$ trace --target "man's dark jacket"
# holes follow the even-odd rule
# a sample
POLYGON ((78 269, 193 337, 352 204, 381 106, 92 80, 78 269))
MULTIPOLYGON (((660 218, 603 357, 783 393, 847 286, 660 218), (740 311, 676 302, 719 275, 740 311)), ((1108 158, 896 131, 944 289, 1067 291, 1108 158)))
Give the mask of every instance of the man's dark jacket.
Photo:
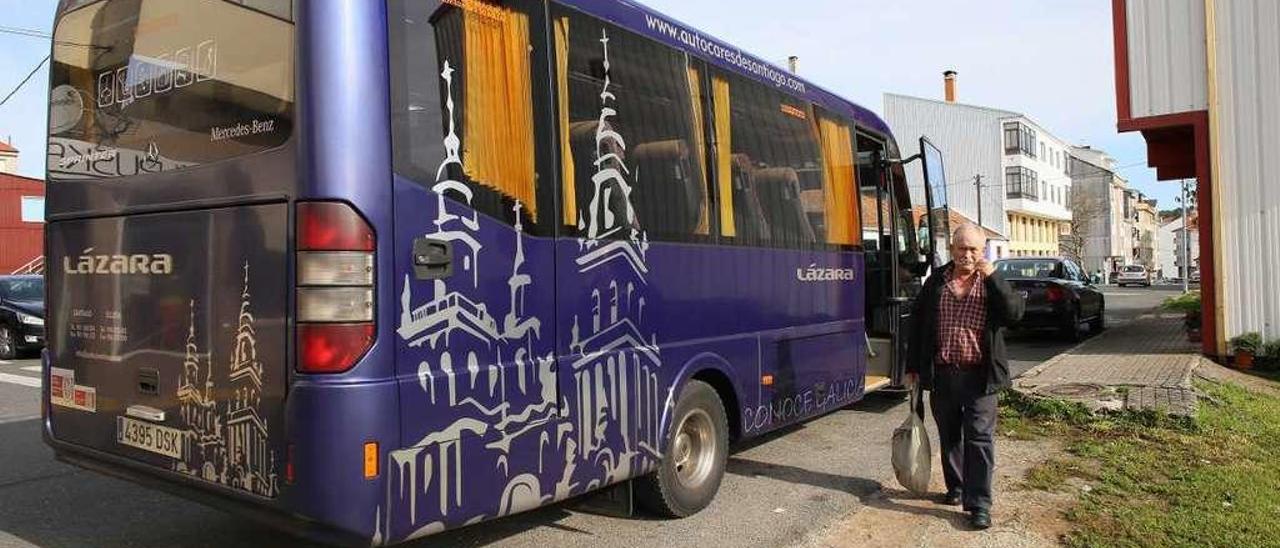
MULTIPOLYGON (((1025 305, 1023 297, 1012 288, 999 272, 994 272, 984 280, 986 292, 986 325, 982 342, 983 365, 987 372, 986 394, 991 394, 1010 386, 1010 375, 1004 337, 1005 328, 1023 317, 1025 305)), ((954 263, 950 263, 940 269, 936 269, 926 281, 913 307, 911 334, 909 340, 907 367, 908 373, 918 373, 922 388, 929 390, 933 388, 934 358, 937 352, 938 310, 942 295, 954 263)))

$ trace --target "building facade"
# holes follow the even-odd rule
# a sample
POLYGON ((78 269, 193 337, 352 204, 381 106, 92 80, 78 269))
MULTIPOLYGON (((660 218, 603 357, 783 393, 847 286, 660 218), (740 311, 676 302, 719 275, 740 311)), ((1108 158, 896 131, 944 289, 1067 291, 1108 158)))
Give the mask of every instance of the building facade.
POLYGON ((1087 147, 1074 147, 1071 152, 1069 168, 1073 182, 1071 233, 1076 237, 1080 247, 1079 255, 1082 267, 1091 273, 1100 271, 1109 278, 1123 266, 1130 264, 1133 250, 1133 233, 1132 222, 1127 219, 1125 213, 1127 201, 1127 182, 1114 172, 1114 160, 1103 151, 1087 147))
MULTIPOLYGON (((1015 113, 990 108, 895 94, 884 94, 885 119, 896 136, 925 136, 942 152, 948 181, 947 194, 948 204, 951 210, 1002 236, 991 243, 987 254, 998 258, 1009 254, 1002 239, 1008 235, 1003 190, 1003 156, 1001 152, 1001 119, 1019 116, 1015 113)), ((924 189, 923 176, 918 161, 906 166, 910 189, 924 189)), ((918 143, 905 141, 898 144, 904 157, 920 152, 918 143)), ((912 196, 914 204, 923 204, 923 196, 912 196)))
POLYGON ((1070 145, 1052 135, 1024 115, 1015 115, 1001 120, 1002 136, 1002 158, 1005 205, 1011 256, 1053 256, 1061 253, 1060 236, 1065 233, 1070 235, 1072 181, 1069 174, 1070 164, 1070 145))
POLYGON ((1273 107, 1275 97, 1280 96, 1280 74, 1274 62, 1280 55, 1280 5, 1272 0, 1113 0, 1118 129, 1141 132, 1148 145, 1149 159, 1160 180, 1195 179, 1203 305, 1203 352, 1216 356, 1226 356, 1228 338, 1247 332, 1259 332, 1269 339, 1280 338, 1280 268, 1280 247, 1273 245, 1246 245, 1242 242, 1272 242, 1280 230, 1280 193, 1275 190, 1274 174, 1280 171, 1280 131, 1280 110, 1273 107))
POLYGON ((0 274, 23 273, 43 273, 43 241, 45 181, 16 174, 18 151, 4 142, 0 142, 0 274))
POLYGON ((1138 193, 1136 202, 1134 206, 1134 245, 1133 254, 1134 262, 1144 266, 1154 274, 1158 269, 1159 232, 1158 211, 1155 200, 1146 199, 1142 194, 1138 193))
MULTIPOLYGON (((957 103, 949 86, 947 102, 895 94, 885 94, 885 118, 896 135, 925 135, 942 151, 947 171, 949 204, 953 211, 978 223, 992 233, 987 255, 994 259, 1015 256, 1047 256, 1060 254, 1060 235, 1069 231, 1072 179, 1069 175, 1071 146, 1051 134, 1024 114, 1000 109, 957 103)), ((912 188, 923 188, 921 171, 913 166, 907 170, 912 188)), ((904 156, 913 153, 913 144, 901 144, 904 156)), ((948 83, 954 83, 954 73, 949 73, 948 83)))

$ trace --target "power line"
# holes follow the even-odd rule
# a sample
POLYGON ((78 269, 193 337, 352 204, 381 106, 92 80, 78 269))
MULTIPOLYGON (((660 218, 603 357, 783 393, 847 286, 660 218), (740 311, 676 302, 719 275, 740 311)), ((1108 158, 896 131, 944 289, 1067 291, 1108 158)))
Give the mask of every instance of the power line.
POLYGON ((2 106, 28 82, 44 65, 50 58, 47 54, 27 75, 14 89, 5 96, 3 100, 0 100, 0 106, 2 106))
POLYGON ((0 33, 4 33, 41 38, 52 38, 52 35, 46 32, 38 30, 5 26, 0 26, 0 33))

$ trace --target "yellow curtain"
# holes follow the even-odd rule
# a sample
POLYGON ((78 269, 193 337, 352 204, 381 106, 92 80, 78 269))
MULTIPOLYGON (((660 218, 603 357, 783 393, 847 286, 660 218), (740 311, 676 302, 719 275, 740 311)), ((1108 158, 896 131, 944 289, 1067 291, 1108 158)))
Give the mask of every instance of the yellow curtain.
POLYGON ((855 202, 856 187, 852 137, 849 126, 838 121, 829 119, 824 116, 817 116, 818 131, 821 142, 824 167, 824 187, 827 233, 827 242, 835 244, 854 244, 861 233, 855 202))
MULTIPOLYGON (((694 138, 694 154, 700 169, 701 176, 706 178, 707 172, 705 158, 706 153, 704 131, 701 85, 701 75, 697 67, 690 65, 688 69, 689 86, 691 97, 694 138)), ((704 184, 699 209, 699 218, 695 230, 695 234, 705 235, 709 234, 709 207, 704 184)))
POLYGON ((556 62, 556 76, 558 100, 558 125, 561 156, 562 221, 564 225, 577 226, 577 220, 575 168, 570 138, 568 72, 569 18, 561 17, 554 22, 554 30, 556 62))
POLYGON ((731 108, 729 82, 723 77, 715 76, 712 81, 716 140, 716 157, 720 210, 721 232, 724 236, 735 237, 736 233, 734 218, 732 186, 731 108))
POLYGON ((463 160, 465 174, 473 180, 520 201, 532 217, 536 217, 534 124, 533 120, 529 26, 528 17, 507 7, 485 2, 492 8, 483 14, 464 9, 465 61, 463 78, 466 83, 463 160))

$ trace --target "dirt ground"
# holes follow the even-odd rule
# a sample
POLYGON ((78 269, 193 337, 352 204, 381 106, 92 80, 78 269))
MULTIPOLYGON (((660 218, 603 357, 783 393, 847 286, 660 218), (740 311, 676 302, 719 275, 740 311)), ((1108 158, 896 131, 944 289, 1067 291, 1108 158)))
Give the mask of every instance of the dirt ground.
POLYGON ((931 495, 924 497, 913 495, 893 483, 864 500, 865 508, 808 539, 805 545, 815 547, 956 547, 965 546, 998 547, 1035 547, 1060 545, 1059 540, 1071 528, 1061 514, 1073 499, 1072 495, 1034 490, 1021 485, 1031 467, 1063 453, 1061 447, 1051 441, 1023 441, 1000 437, 997 441, 997 460, 993 514, 993 527, 985 531, 974 531, 968 525, 967 516, 959 506, 942 506, 932 500, 945 490, 940 468, 935 457, 931 495))

